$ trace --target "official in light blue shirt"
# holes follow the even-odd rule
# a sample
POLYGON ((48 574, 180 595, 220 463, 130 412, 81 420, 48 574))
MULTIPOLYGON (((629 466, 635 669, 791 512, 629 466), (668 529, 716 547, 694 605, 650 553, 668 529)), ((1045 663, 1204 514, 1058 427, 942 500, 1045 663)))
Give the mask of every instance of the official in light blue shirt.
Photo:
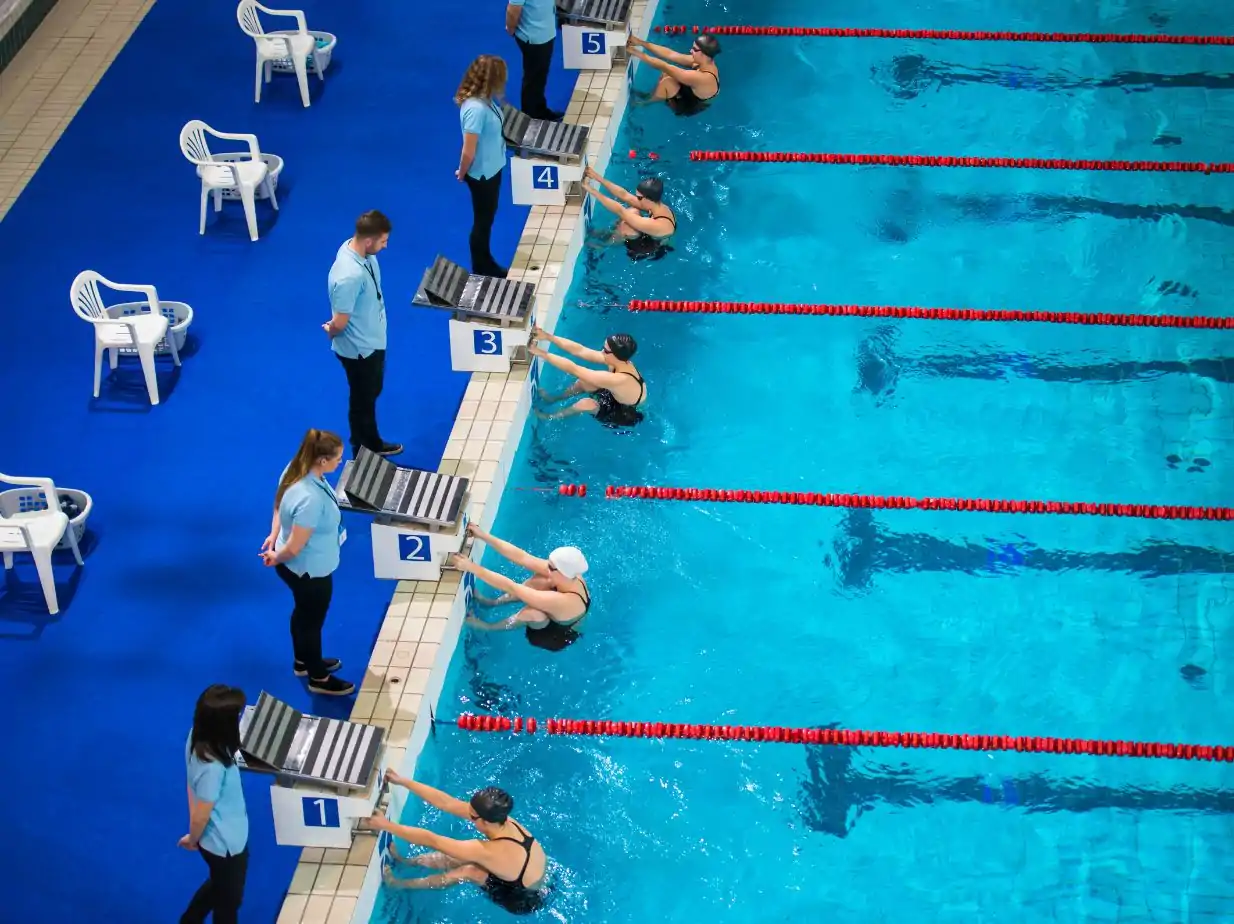
POLYGON ((388 218, 379 211, 369 211, 360 216, 356 223, 354 236, 339 248, 328 276, 328 290, 332 319, 322 327, 331 339, 332 349, 343 366, 349 386, 350 443, 354 454, 362 447, 384 455, 397 455, 403 451, 402 445, 385 441, 381 436, 377 421, 376 402, 383 389, 387 336, 387 321, 381 270, 376 255, 386 248, 392 225, 388 218))
POLYGON ((305 435, 295 456, 282 473, 274 500, 270 531, 259 552, 265 566, 273 568, 292 593, 294 603, 290 625, 294 656, 293 674, 308 678, 309 692, 325 695, 347 695, 354 691, 354 685, 335 676, 341 665, 339 659, 322 656, 322 633, 333 595, 333 575, 340 562, 340 550, 346 539, 338 498, 325 477, 338 469, 344 455, 341 437, 329 431, 310 429, 305 435))
POLYGON ((506 30, 514 37, 522 55, 523 65, 523 77, 521 91, 521 110, 533 118, 560 122, 563 113, 549 109, 546 99, 546 88, 553 55, 557 30, 557 13, 555 0, 508 0, 506 15, 506 30))
POLYGON ((206 689, 197 700, 193 724, 185 749, 189 814, 189 832, 180 839, 180 847, 200 853, 209 870, 209 878, 198 890, 180 920, 181 924, 203 924, 211 913, 215 924, 236 924, 243 899, 247 872, 249 825, 239 769, 235 761, 240 745, 239 722, 246 701, 243 690, 217 683, 206 689))
POLYGON ((471 194, 473 210, 473 224, 469 240, 472 272, 477 275, 505 278, 508 271, 496 261, 491 252, 491 232, 499 204, 506 156, 506 146, 502 131, 502 111, 499 103, 507 83, 507 68, 503 58, 481 54, 469 67, 455 95, 455 103, 459 106, 463 143, 456 178, 466 183, 471 194))

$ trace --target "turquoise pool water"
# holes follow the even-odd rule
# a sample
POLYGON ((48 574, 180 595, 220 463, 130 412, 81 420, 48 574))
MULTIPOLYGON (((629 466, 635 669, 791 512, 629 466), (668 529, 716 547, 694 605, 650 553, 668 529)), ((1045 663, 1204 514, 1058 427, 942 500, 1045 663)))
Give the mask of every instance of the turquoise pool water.
MULTIPOLYGON (((558 332, 597 347, 608 332, 632 332, 652 395, 646 424, 621 436, 580 419, 529 426, 510 484, 611 483, 1221 505, 1228 502, 1234 345, 1229 334, 810 318, 631 315, 622 306, 630 297, 800 301, 1225 314, 1234 223, 1234 182, 1227 178, 1040 172, 689 164, 690 148, 1224 160, 1234 133, 1229 54, 1197 48, 729 39, 721 59, 723 94, 707 115, 679 122, 658 108, 628 114, 615 150, 657 151, 659 161, 616 159, 609 175, 632 186, 641 170, 662 174, 683 229, 670 256, 632 266, 622 252, 589 252, 574 277, 558 332)), ((439 711, 530 715, 1226 742, 1234 715, 1226 657, 1234 591, 1230 528, 1214 524, 575 500, 516 490, 505 495, 495 532, 536 552, 569 542, 588 552, 595 605, 582 640, 561 655, 530 648, 519 635, 472 637, 461 642, 439 711)), ((543 920, 618 922, 718 920, 749 924, 829 915, 839 921, 1216 921, 1231 915, 1233 771, 1224 767, 1088 758, 473 736, 442 727, 421 760, 420 778, 461 794, 494 782, 507 787, 554 860, 555 892, 543 920)), ((868 3, 857 10, 796 0, 766 0, 753 14, 685 0, 664 5, 659 21, 1107 31, 1234 32, 1234 13, 1198 4, 1096 3, 1082 16, 1074 3, 868 3)), ((475 893, 384 895, 382 921, 498 921, 506 917, 475 893)), ((412 804, 405 820, 450 827, 412 804)))

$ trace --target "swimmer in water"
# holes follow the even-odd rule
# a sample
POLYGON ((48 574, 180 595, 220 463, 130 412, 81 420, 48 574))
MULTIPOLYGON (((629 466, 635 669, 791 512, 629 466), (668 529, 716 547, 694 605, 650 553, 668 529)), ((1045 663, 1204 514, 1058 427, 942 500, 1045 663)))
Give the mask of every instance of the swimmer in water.
POLYGON ((538 327, 533 330, 533 341, 545 341, 584 361, 603 365, 605 369, 597 370, 587 368, 535 345, 529 346, 529 352, 575 378, 575 383, 563 393, 553 396, 543 389, 539 389, 539 396, 544 403, 553 404, 581 394, 587 395, 561 411, 551 414, 536 410, 540 419, 562 418, 584 413, 593 415, 597 421, 610 426, 634 426, 645 418, 640 409, 647 399, 646 383, 630 360, 637 350, 636 341, 628 334, 612 334, 606 340, 602 351, 595 351, 567 339, 550 335, 538 327))
POLYGON ((643 178, 639 183, 634 194, 605 179, 588 166, 584 178, 598 182, 612 197, 591 186, 583 183, 583 190, 620 219, 613 233, 612 242, 624 242, 631 259, 636 260, 661 257, 671 249, 667 244, 676 231, 675 214, 663 201, 663 181, 654 177, 643 178))
POLYGON ((544 887, 547 865, 545 852, 535 837, 510 816, 514 803, 509 793, 495 787, 482 789, 465 802, 439 790, 402 777, 391 769, 386 771, 386 780, 391 784, 405 787, 415 796, 443 812, 470 822, 483 835, 481 839, 457 839, 441 836, 422 828, 398 824, 376 814, 369 821, 369 829, 389 833, 416 846, 428 848, 431 852, 403 857, 392 840, 383 861, 383 878, 387 887, 404 889, 445 888, 468 882, 478 885, 493 902, 512 914, 530 914, 542 908, 548 890, 544 887), (395 876, 393 866, 415 866, 440 871, 435 874, 411 878, 395 876), (388 857, 392 866, 385 866, 388 857))
POLYGON ((467 529, 469 534, 514 564, 532 573, 532 577, 521 584, 477 564, 465 556, 453 555, 454 566, 475 576, 502 593, 497 598, 485 598, 476 593, 475 600, 479 606, 492 607, 519 601, 523 607, 512 616, 499 622, 487 622, 470 615, 465 622, 471 628, 486 631, 505 631, 524 627, 530 644, 552 651, 561 651, 580 637, 578 628, 589 611, 592 596, 582 576, 589 568, 583 552, 573 547, 557 548, 545 559, 541 559, 483 530, 476 523, 469 523, 467 529))
POLYGON ((664 47, 648 43, 632 35, 628 43, 629 53, 660 72, 662 76, 647 102, 665 101, 673 112, 682 116, 693 115, 702 111, 719 93, 719 77, 715 59, 720 54, 720 44, 714 36, 703 34, 695 39, 688 54, 679 53, 664 47))

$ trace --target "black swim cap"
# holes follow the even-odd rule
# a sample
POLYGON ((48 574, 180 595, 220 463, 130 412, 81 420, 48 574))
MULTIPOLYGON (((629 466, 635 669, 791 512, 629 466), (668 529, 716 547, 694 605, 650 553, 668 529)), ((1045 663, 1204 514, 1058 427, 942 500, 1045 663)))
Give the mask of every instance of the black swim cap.
POLYGON ((512 812, 514 803, 512 797, 502 789, 495 787, 488 787, 474 794, 470 800, 471 809, 480 819, 493 824, 503 824, 512 812))
POLYGON ((606 341, 609 352, 619 361, 627 361, 636 353, 637 347, 636 341, 631 335, 623 333, 609 335, 606 341))
POLYGON ((721 49, 717 38, 711 35, 704 34, 699 36, 694 43, 701 53, 712 59, 716 58, 720 53, 721 49))
POLYGON ((639 195, 653 202, 659 203, 662 199, 663 191, 663 183, 659 178, 653 177, 647 177, 640 181, 636 189, 639 195))

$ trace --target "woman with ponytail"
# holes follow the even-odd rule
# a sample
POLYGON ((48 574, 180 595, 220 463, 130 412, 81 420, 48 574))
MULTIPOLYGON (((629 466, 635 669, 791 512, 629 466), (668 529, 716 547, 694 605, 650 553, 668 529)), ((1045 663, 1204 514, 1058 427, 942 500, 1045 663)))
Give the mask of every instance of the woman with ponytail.
POLYGON ((460 108, 463 143, 456 179, 466 183, 472 196, 473 224, 469 240, 472 272, 478 275, 505 278, 508 271, 493 258, 490 247, 491 232, 499 204, 506 153, 506 146, 502 131, 503 118, 499 100, 505 89, 507 78, 507 66, 501 57, 481 54, 469 67, 455 95, 455 102, 460 108))
POLYGON ((292 592, 294 604, 290 622, 294 657, 293 673, 307 677, 310 692, 326 695, 350 695, 355 685, 333 675, 341 668, 341 661, 322 656, 322 631, 332 597, 332 576, 339 564, 341 547, 346 537, 337 498, 324 476, 335 471, 343 459, 343 442, 337 434, 311 428, 306 434, 295 456, 282 475, 275 498, 271 531, 262 546, 261 557, 266 566, 273 567, 292 592))

